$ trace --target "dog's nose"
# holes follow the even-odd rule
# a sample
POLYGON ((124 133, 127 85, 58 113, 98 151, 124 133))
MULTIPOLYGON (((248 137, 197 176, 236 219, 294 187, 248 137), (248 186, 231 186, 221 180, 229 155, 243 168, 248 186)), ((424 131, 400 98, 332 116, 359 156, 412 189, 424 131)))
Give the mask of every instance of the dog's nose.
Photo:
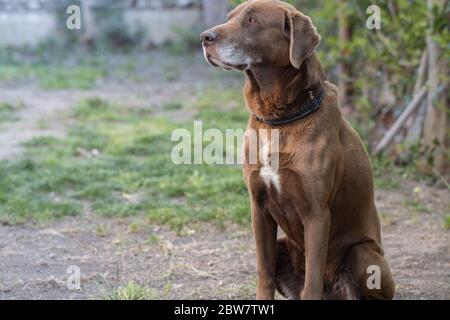
POLYGON ((209 30, 208 30, 204 32, 200 35, 201 40, 208 43, 212 43, 213 42, 217 39, 218 35, 216 32, 209 30))

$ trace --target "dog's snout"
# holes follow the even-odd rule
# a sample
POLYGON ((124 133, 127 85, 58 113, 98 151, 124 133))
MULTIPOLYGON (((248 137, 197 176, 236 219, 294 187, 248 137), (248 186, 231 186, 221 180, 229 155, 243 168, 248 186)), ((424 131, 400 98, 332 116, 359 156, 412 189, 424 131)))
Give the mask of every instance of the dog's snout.
POLYGON ((210 43, 214 42, 217 38, 218 37, 218 33, 211 30, 208 30, 204 32, 200 35, 201 40, 205 42, 206 43, 210 43))

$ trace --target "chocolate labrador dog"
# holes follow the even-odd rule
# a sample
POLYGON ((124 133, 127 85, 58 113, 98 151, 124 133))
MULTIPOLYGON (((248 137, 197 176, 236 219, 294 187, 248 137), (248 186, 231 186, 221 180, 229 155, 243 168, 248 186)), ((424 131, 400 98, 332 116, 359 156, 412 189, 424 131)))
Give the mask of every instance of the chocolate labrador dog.
MULTIPOLYGON (((206 60, 213 66, 244 71, 247 77, 244 89, 245 100, 251 114, 247 129, 263 132, 278 130, 277 170, 267 166, 267 160, 275 156, 267 147, 268 137, 258 133, 258 138, 267 142, 258 151, 258 162, 244 164, 244 176, 251 200, 252 221, 256 246, 257 272, 257 299, 274 299, 275 289, 289 299, 393 299, 394 283, 381 245, 380 224, 374 201, 374 191, 372 169, 368 155, 359 136, 342 116, 338 104, 338 89, 326 80, 316 50, 320 37, 310 18, 284 2, 276 0, 253 0, 241 4, 230 13, 227 22, 204 32, 201 36, 206 60), (277 240, 278 225, 287 236, 277 240)), ((250 144, 245 139, 244 152, 249 152, 250 144)))

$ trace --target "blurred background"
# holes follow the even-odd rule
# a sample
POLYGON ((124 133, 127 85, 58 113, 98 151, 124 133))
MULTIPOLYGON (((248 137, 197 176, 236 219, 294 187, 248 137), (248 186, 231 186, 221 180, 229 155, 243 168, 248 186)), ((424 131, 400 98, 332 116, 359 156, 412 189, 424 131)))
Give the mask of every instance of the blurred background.
MULTIPOLYGON (((239 167, 201 165, 177 166, 171 162, 171 132, 180 127, 193 131, 193 120, 202 120, 204 128, 234 129, 245 128, 248 116, 242 96, 243 74, 210 68, 203 59, 199 34, 207 28, 225 21, 227 12, 242 0, 0 0, 0 298, 78 298, 101 297, 114 299, 145 298, 254 298, 253 255, 248 198, 239 167), (84 290, 72 292, 65 289, 66 267, 71 262, 83 267, 84 290), (69 30, 66 25, 68 5, 81 7, 81 30, 69 30)), ((448 298, 450 206, 449 197, 450 157, 449 82, 448 63, 450 55, 449 34, 450 8, 447 0, 351 0, 329 1, 298 0, 289 2, 311 17, 323 39, 318 50, 328 78, 340 87, 342 111, 362 137, 372 157, 377 191, 376 197, 385 232, 385 247, 397 280, 399 298, 448 298), (366 10, 373 3, 381 9, 381 30, 369 30, 365 23, 372 14, 366 10)))
MULTIPOLYGON (((355 124, 377 154, 385 153, 401 165, 414 162, 426 173, 448 175, 448 105, 449 15, 448 1, 440 0, 421 1, 407 0, 394 0, 376 1, 381 10, 381 30, 370 30, 364 26, 370 15, 365 11, 372 3, 368 1, 294 1, 290 2, 312 17, 323 38, 319 53, 326 68, 329 79, 339 85, 343 112, 355 119, 355 124), (391 133, 386 141, 376 147, 423 86, 428 90, 422 94, 398 129, 391 133)), ((225 21, 228 10, 243 1, 223 0, 97 0, 75 1, 29 0, 10 1, 2 0, 0 4, 0 44, 2 48, 3 80, 10 81, 38 75, 35 66, 65 62, 70 67, 87 59, 107 61, 111 54, 135 52, 152 54, 152 49, 165 48, 172 54, 188 56, 197 53, 199 49, 198 35, 203 29, 225 21), (69 30, 65 27, 67 16, 65 10, 71 3, 82 7, 82 30, 69 30), (11 67, 14 62, 23 66, 23 73, 11 67)), ((82 78, 79 84, 71 84, 60 69, 56 79, 43 79, 49 86, 68 87, 88 87, 105 77, 105 70, 98 70, 98 74, 91 74, 87 69, 82 77, 79 68, 74 73, 82 78)))

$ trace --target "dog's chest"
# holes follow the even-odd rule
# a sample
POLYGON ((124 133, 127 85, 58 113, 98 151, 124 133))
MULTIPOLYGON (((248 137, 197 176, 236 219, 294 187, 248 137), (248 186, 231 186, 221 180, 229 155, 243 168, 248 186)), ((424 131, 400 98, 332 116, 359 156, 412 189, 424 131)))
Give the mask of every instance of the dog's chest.
POLYGON ((258 189, 269 195, 276 197, 286 192, 284 177, 289 172, 292 165, 292 155, 286 147, 286 139, 281 144, 278 130, 270 130, 260 129, 253 137, 246 132, 246 139, 243 145, 244 167, 244 172, 247 184, 253 185, 253 189, 258 189))
POLYGON ((269 190, 272 186, 280 194, 282 191, 280 174, 279 161, 279 154, 278 150, 274 150, 274 143, 267 139, 263 139, 261 146, 259 149, 259 154, 260 164, 259 175, 266 186, 269 190))

